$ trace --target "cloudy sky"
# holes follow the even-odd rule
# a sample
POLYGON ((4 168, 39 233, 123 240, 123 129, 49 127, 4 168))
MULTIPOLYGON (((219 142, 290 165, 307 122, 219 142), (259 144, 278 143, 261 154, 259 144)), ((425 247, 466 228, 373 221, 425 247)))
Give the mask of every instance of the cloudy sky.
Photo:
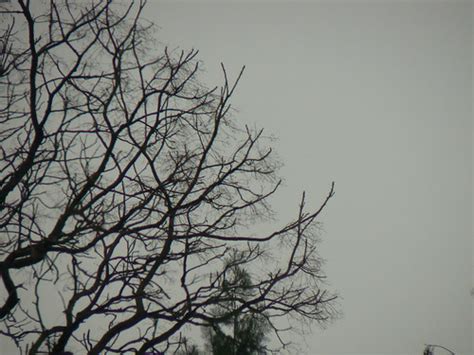
POLYGON ((320 253, 327 260, 325 268, 332 288, 340 293, 344 317, 323 331, 318 329, 306 337, 306 354, 421 354, 425 343, 443 344, 461 354, 472 354, 474 309, 470 289, 474 287, 472 235, 472 37, 472 4, 467 1, 338 1, 303 2, 154 2, 147 14, 161 26, 160 39, 172 47, 198 48, 206 71, 203 76, 211 85, 219 82, 219 63, 224 62, 230 73, 236 74, 246 64, 246 71, 234 101, 243 123, 254 123, 279 138, 275 145, 285 165, 281 172, 286 182, 273 204, 281 220, 288 220, 294 213, 301 191, 306 190, 315 208, 328 190, 331 181, 336 181, 336 195, 322 218, 324 229, 320 253))

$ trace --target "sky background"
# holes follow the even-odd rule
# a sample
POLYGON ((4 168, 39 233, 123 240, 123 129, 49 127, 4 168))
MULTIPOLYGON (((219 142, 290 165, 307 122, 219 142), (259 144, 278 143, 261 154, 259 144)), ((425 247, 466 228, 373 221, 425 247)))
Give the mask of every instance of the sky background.
POLYGON ((210 86, 221 83, 220 62, 225 64, 232 78, 246 64, 246 70, 233 102, 242 123, 256 124, 280 139, 274 144, 284 164, 281 173, 286 183, 274 199, 273 205, 283 223, 293 217, 301 192, 306 189, 311 205, 317 207, 327 192, 331 181, 336 181, 336 194, 321 219, 324 223, 320 253, 326 260, 325 270, 332 289, 341 293, 340 303, 344 316, 325 330, 315 329, 307 338, 306 354, 421 354, 425 343, 441 344, 461 354, 472 354, 474 308, 470 290, 474 285, 473 267, 472 200, 472 4, 467 1, 349 1, 277 2, 151 2, 147 15, 161 26, 160 40, 174 48, 199 48, 205 71, 202 76, 210 86))

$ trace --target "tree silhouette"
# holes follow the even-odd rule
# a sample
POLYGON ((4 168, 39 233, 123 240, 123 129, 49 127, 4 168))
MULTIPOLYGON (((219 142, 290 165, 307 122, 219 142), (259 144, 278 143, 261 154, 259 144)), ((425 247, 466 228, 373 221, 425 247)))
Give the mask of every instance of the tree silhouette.
POLYGON ((427 344, 425 347, 423 354, 424 355, 434 355, 434 352, 436 348, 442 349, 444 351, 452 355, 455 355, 455 353, 451 350, 443 346, 434 344, 427 344))
POLYGON ((230 101, 242 72, 232 82, 223 66, 223 87, 211 89, 202 84, 196 51, 172 51, 157 44, 153 24, 144 19, 145 0, 115 6, 111 0, 86 2, 60 1, 42 2, 19 0, 0 5, 4 38, 0 82, 0 294, 0 333, 14 342, 22 353, 59 353, 69 351, 82 353, 169 352, 180 346, 182 327, 218 324, 227 316, 212 313, 216 306, 229 301, 229 293, 220 287, 237 266, 260 271, 253 273, 248 297, 239 299, 235 311, 245 315, 253 312, 268 315, 269 327, 278 334, 274 320, 291 315, 323 323, 333 318, 332 295, 322 285, 321 261, 316 252, 315 220, 334 193, 334 184, 318 210, 306 211, 304 194, 293 220, 269 233, 253 232, 251 226, 272 217, 268 199, 279 187, 278 167, 262 131, 242 126, 232 114, 230 101), (239 257, 231 262, 223 261, 230 251, 237 249, 239 257))

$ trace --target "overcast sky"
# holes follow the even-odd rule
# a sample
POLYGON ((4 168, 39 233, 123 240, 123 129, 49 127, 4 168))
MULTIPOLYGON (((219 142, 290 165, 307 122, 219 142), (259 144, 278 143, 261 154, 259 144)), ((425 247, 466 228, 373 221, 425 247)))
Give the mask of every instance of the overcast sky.
POLYGON ((327 261, 325 268, 331 287, 340 293, 344 317, 324 331, 315 329, 314 334, 306 336, 309 354, 421 354, 425 343, 443 344, 461 354, 472 354, 474 309, 470 289, 474 287, 472 235, 472 68, 472 7, 469 1, 414 1, 382 1, 262 2, 154 2, 147 14, 161 26, 161 41, 176 47, 199 49, 207 71, 203 76, 211 85, 219 82, 219 62, 224 62, 230 73, 236 74, 244 64, 247 68, 234 102, 243 123, 254 123, 280 138, 275 145, 285 165, 281 172, 286 183, 273 204, 282 221, 292 217, 302 190, 306 190, 313 205, 317 207, 333 179, 336 183, 336 195, 322 218, 324 228, 321 254, 327 261))

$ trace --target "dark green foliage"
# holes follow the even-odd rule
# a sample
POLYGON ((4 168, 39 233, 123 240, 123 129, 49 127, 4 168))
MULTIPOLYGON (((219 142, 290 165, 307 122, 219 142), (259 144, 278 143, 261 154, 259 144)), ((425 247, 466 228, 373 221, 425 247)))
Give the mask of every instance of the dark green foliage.
POLYGON ((251 278, 248 272, 239 266, 232 266, 229 277, 222 282, 222 290, 226 297, 226 301, 218 305, 214 311, 215 316, 220 319, 210 326, 205 333, 208 343, 208 349, 214 355, 247 355, 266 354, 264 343, 268 329, 268 324, 264 314, 258 312, 258 310, 247 311, 243 313, 240 308, 241 302, 253 296, 251 278))
POLYGON ((264 354, 266 353, 264 344, 265 340, 265 335, 267 331, 266 323, 264 318, 256 314, 239 317, 238 315, 234 316, 235 320, 235 323, 231 325, 232 336, 224 333, 219 325, 214 326, 208 334, 210 344, 210 349, 213 355, 247 355, 264 354))
POLYGON ((190 345, 185 341, 183 345, 183 349, 181 349, 178 351, 177 351, 175 355, 202 355, 199 351, 199 349, 194 345, 190 345))

